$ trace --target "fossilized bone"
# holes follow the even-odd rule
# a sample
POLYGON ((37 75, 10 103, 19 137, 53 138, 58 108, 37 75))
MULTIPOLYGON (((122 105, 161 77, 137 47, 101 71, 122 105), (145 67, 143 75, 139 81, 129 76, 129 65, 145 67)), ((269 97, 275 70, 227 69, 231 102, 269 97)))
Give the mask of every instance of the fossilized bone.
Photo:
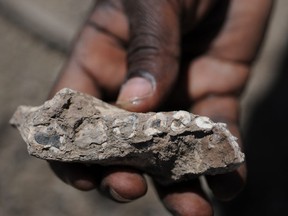
POLYGON ((9 123, 18 128, 28 148, 28 152, 32 155, 42 159, 66 162, 76 162, 89 164, 93 163, 105 166, 114 165, 132 166, 149 174, 162 184, 168 184, 178 181, 182 181, 202 175, 230 172, 244 162, 244 155, 241 151, 234 136, 229 132, 224 123, 214 123, 207 117, 195 115, 186 111, 137 113, 129 112, 106 103, 91 96, 66 88, 58 92, 52 99, 37 107, 19 106, 9 123))

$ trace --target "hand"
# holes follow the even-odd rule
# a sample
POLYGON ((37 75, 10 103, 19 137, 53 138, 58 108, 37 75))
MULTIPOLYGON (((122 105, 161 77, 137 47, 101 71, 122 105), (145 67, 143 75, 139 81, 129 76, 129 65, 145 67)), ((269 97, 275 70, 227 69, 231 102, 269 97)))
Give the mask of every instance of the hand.
MULTIPOLYGON (((110 102, 130 111, 145 112, 149 111, 186 109, 196 114, 209 116, 215 121, 226 122, 234 135, 240 138, 238 125, 239 113, 239 97, 247 81, 252 64, 264 35, 272 4, 269 0, 216 1, 202 0, 172 0, 168 1, 160 0, 97 0, 94 10, 77 38, 75 46, 52 91, 51 96, 57 91, 65 87, 81 91, 110 102)), ((114 167, 86 166, 79 164, 69 164, 52 162, 51 167, 61 179, 79 189, 88 190, 99 188, 109 193, 112 198, 121 202, 128 202, 144 195, 147 189, 147 184, 141 172, 128 167, 114 167)), ((198 179, 184 184, 178 184, 167 187, 157 184, 155 186, 165 206, 175 215, 213 215, 213 209, 198 179)), ((244 164, 237 171, 226 174, 206 177, 207 182, 215 197, 224 200, 232 199, 244 186, 246 170, 244 164)))

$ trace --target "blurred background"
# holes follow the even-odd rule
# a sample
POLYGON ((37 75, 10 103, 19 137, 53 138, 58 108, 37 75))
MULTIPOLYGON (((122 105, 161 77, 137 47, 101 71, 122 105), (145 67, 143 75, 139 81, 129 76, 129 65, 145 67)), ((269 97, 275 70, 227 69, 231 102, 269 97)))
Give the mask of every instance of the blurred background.
MULTIPOLYGON (((90 11, 94 0, 83 0, 79 1, 71 0, 0 0, 0 151, 0 216, 60 216, 99 215, 168 216, 169 214, 161 205, 151 186, 146 196, 130 204, 117 204, 99 195, 97 191, 81 192, 62 183, 50 170, 45 161, 34 158, 28 155, 25 144, 17 131, 8 124, 9 120, 19 105, 40 105, 47 99, 47 95, 67 57, 74 39, 90 11)), ((283 215, 288 212, 288 142, 286 138, 286 131, 288 119, 288 24, 288 0, 277 0, 275 4, 265 40, 253 68, 250 81, 242 98, 242 113, 241 126, 245 140, 248 166, 248 184, 239 197, 228 203, 221 203, 214 201, 217 206, 216 215, 226 216, 283 215)))

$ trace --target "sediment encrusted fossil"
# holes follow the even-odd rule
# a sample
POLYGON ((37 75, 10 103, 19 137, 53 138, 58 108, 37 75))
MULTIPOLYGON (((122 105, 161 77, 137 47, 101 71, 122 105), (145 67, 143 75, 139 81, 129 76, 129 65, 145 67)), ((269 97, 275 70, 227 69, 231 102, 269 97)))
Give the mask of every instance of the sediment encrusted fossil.
POLYGON ((244 160, 244 155, 241 151, 234 136, 229 132, 224 123, 214 123, 207 117, 195 115, 185 111, 137 113, 125 111, 93 97, 70 89, 65 88, 58 92, 52 99, 37 107, 19 106, 10 121, 11 124, 17 127, 26 143, 30 154, 42 159, 66 162, 76 162, 89 164, 93 163, 105 166, 112 165, 122 165, 135 167, 147 173, 163 184, 168 184, 178 181, 182 181, 202 175, 225 173, 237 168, 244 160))

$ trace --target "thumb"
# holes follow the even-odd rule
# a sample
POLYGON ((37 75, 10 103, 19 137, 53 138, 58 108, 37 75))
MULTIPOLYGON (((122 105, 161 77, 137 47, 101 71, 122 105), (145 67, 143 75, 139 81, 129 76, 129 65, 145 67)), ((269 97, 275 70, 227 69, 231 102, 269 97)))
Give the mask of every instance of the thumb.
POLYGON ((153 110, 157 108, 163 100, 171 88, 176 79, 178 71, 179 45, 179 20, 177 8, 167 1, 161 1, 148 0, 144 1, 125 1, 125 8, 129 21, 130 38, 127 53, 128 69, 126 81, 121 88, 117 103, 118 105, 127 110, 144 112, 153 110))

